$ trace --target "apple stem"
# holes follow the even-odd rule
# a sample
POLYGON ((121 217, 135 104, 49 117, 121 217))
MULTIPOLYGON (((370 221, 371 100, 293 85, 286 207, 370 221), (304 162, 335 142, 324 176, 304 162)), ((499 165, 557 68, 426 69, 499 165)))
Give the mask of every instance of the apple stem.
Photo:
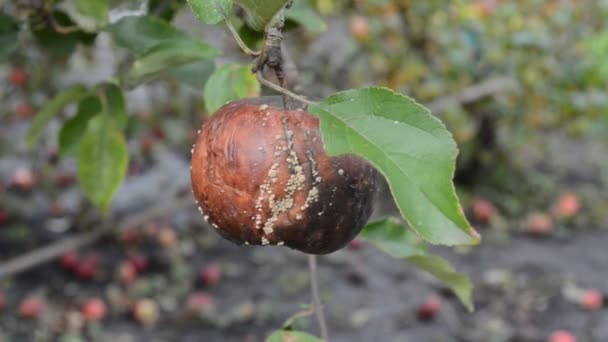
POLYGON ((329 342, 327 325, 324 313, 319 294, 318 282, 317 269, 317 255, 309 255, 308 258, 309 267, 312 298, 312 308, 316 315, 318 322, 322 339, 326 342, 329 342))

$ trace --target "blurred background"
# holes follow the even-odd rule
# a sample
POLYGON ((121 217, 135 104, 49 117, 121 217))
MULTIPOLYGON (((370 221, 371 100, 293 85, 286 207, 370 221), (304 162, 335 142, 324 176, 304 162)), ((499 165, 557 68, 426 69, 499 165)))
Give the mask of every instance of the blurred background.
MULTIPOLYGON (((337 1, 296 0, 296 14, 288 18, 284 40, 289 86, 307 97, 322 98, 340 90, 380 84, 408 95, 430 108, 448 127, 460 147, 455 182, 468 217, 484 238, 480 247, 432 249, 473 279, 475 311, 471 314, 435 279, 357 239, 345 249, 319 259, 320 285, 332 341, 547 341, 556 331, 567 330, 580 341, 608 341, 608 311, 604 307, 608 281, 608 0, 337 1)), ((76 179, 76 161, 59 156, 57 140, 61 120, 51 122, 42 141, 33 151, 26 148, 25 135, 35 113, 59 91, 74 83, 93 84, 111 78, 128 54, 114 44, 108 32, 60 34, 31 18, 19 17, 19 1, 1 1, 0 29, 12 15, 37 29, 19 33, 19 44, 0 67, 0 341, 261 341, 310 301, 306 256, 283 248, 237 247, 221 239, 201 219, 193 204, 174 201, 175 197, 190 192, 189 154, 197 129, 207 116, 201 90, 207 77, 198 75, 183 83, 168 75, 127 92, 129 167, 127 177, 111 205, 115 220, 102 219, 84 197, 76 179), (41 247, 63 242, 60 258, 45 257, 41 247), (100 238, 89 233, 99 226, 119 228, 117 233, 100 238), (9 260, 34 251, 16 263, 9 260), (84 245, 72 250, 69 243, 84 245)), ((177 26, 225 52, 216 64, 252 62, 241 54, 225 25, 206 26, 194 19, 184 0, 170 1, 160 14, 172 17, 177 26)), ((162 1, 110 0, 110 22, 140 13, 162 1)), ((396 213, 387 189, 383 187, 378 200, 376 216, 396 213)), ((261 42, 259 35, 244 25, 238 30, 251 47, 261 42)), ((317 333, 315 320, 306 318, 294 323, 299 329, 317 333)), ((67 23, 70 19, 60 13, 56 16, 67 23)), ((75 110, 67 107, 65 118, 75 110)))

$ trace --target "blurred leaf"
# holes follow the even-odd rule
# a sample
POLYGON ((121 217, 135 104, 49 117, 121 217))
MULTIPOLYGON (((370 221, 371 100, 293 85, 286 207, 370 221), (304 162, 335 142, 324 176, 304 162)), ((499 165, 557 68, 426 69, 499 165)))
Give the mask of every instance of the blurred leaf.
POLYGON ((180 81, 196 90, 202 91, 208 79, 212 74, 215 69, 215 65, 214 61, 201 61, 188 64, 178 67, 170 71, 169 74, 180 81))
POLYGON ((111 35, 116 45, 128 49, 137 54, 141 53, 159 43, 169 40, 188 39, 188 35, 184 32, 176 28, 170 24, 158 18, 151 16, 127 16, 114 23, 107 28, 111 35))
POLYGON ((98 98, 94 96, 89 96, 80 101, 78 111, 75 116, 64 123, 59 134, 59 149, 62 157, 76 153, 80 142, 86 131, 89 120, 102 111, 101 104, 98 98))
POLYGON ((75 22, 78 27, 87 32, 96 32, 105 26, 108 22, 108 13, 109 9, 106 0, 69 0, 58 3, 58 8, 64 11, 75 22))
POLYGON ((183 5, 182 0, 173 1, 161 0, 148 0, 148 8, 147 12, 154 15, 159 17, 167 21, 171 21, 182 7, 183 5))
POLYGON ((29 147, 31 147, 36 143, 49 122, 57 115, 59 114, 64 107, 70 103, 79 101, 84 98, 90 95, 90 91, 82 85, 76 85, 66 89, 57 95, 51 100, 44 105, 36 115, 27 133, 26 140, 29 147))
POLYGON ((469 310, 473 311, 472 293, 473 287, 471 281, 466 275, 456 272, 450 264, 445 260, 438 256, 429 254, 424 244, 416 235, 412 233, 395 218, 388 218, 383 220, 368 224, 362 231, 360 236, 376 246, 380 249, 397 258, 401 258, 423 270, 427 271, 453 290, 462 302, 469 310))
MULTIPOLYGON (((40 46, 51 54, 62 57, 71 54, 75 49, 79 43, 86 44, 90 44, 94 42, 97 34, 91 33, 87 33, 83 31, 79 31, 71 32, 66 34, 57 32, 50 26, 45 26, 41 27, 35 26, 32 29, 32 33, 38 44, 40 46)), ((64 13, 56 10, 53 14, 54 18, 61 26, 68 27, 74 26, 76 24, 64 13)))
POLYGON ((226 14, 230 13, 232 6, 232 0, 187 0, 195 17, 207 24, 216 24, 224 19, 224 15, 223 17, 222 12, 226 14))
POLYGON ((126 74, 123 79, 128 88, 143 82, 151 80, 161 72, 196 61, 205 60, 213 58, 219 54, 217 50, 202 42, 187 40, 172 40, 168 41, 164 41, 154 46, 147 50, 135 60, 130 69, 126 74))
POLYGON ((204 100, 208 112, 213 113, 227 102, 242 98, 259 96, 260 90, 260 86, 249 65, 231 64, 225 64, 219 68, 212 74, 208 80, 204 90, 204 100))
POLYGON ((4 61, 12 52, 16 50, 18 43, 19 24, 12 17, 0 12, 0 62, 4 61))
POLYGON ((289 1, 287 0, 235 0, 236 3, 245 10, 246 16, 246 20, 249 26, 258 31, 263 31, 282 7, 289 1))
POLYGON ((294 21, 307 30, 312 32, 319 33, 324 31, 327 29, 327 25, 315 11, 313 6, 309 0, 297 0, 285 13, 285 17, 286 19, 294 21))
POLYGON ((321 118, 320 126, 325 146, 328 152, 335 155, 349 153, 357 154, 367 159, 386 177, 393 196, 403 216, 417 233, 426 240, 435 244, 453 245, 478 243, 480 238, 467 221, 458 200, 452 180, 454 174, 456 157, 458 152, 451 135, 442 123, 425 108, 409 98, 385 88, 374 87, 347 91, 333 95, 323 102, 310 107, 309 111, 321 118))
POLYGON ((103 112, 114 119, 120 129, 124 130, 127 127, 128 117, 126 105, 122 89, 115 84, 111 83, 106 83, 101 86, 101 101, 103 108, 103 112))
POLYGON ((86 133, 81 142, 78 157, 78 177, 84 192, 90 200, 106 212, 115 193, 126 175, 128 163, 127 145, 123 134, 115 124, 115 120, 106 115, 99 115, 89 121, 86 133))
POLYGON ((275 332, 270 336, 266 339, 266 342, 323 342, 323 340, 309 334, 303 332, 295 331, 290 331, 283 330, 275 332))

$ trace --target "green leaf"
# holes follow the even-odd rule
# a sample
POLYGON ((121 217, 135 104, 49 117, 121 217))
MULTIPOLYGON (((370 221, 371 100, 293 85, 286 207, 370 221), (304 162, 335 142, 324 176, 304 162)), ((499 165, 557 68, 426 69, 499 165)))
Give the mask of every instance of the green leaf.
POLYGON ((297 0, 285 13, 285 18, 293 21, 297 23, 301 26, 312 32, 319 33, 324 31, 327 29, 327 25, 325 23, 313 8, 313 6, 309 0, 297 0))
POLYGON ((32 147, 37 141, 48 124, 55 116, 59 114, 64 107, 70 103, 79 101, 90 94, 90 91, 82 85, 75 85, 63 91, 50 101, 44 105, 36 115, 27 133, 26 140, 29 147, 32 147))
POLYGON ((434 244, 456 245, 478 243, 480 238, 467 221, 458 200, 452 180, 454 175, 456 158, 458 151, 455 143, 444 125, 425 108, 406 96, 396 93, 387 88, 372 87, 364 89, 346 91, 332 96, 322 103, 311 106, 308 111, 319 116, 322 135, 327 152, 334 155, 351 153, 359 155, 370 161, 386 178, 401 214, 421 237, 434 244))
POLYGON ((181 82, 196 90, 202 91, 209 78, 215 69, 215 61, 207 60, 205 61, 201 61, 188 64, 178 67, 170 71, 169 74, 181 82))
POLYGON ((82 30, 89 32, 94 32, 105 26, 108 22, 108 16, 109 8, 106 0, 72 0, 61 3, 60 7, 75 21, 82 30))
POLYGON ((263 31, 279 11, 289 0, 234 0, 238 5, 243 8, 246 14, 246 18, 247 24, 257 31, 263 31))
POLYGON ((154 78, 161 72, 196 61, 212 59, 220 53, 217 50, 202 42, 198 42, 190 40, 172 40, 170 41, 164 41, 152 47, 145 52, 134 62, 122 81, 125 83, 127 87, 132 87, 142 82, 148 81, 154 78))
MULTIPOLYGON (((39 27, 35 24, 32 28, 32 33, 36 40, 37 44, 43 48, 52 55, 64 57, 73 53, 79 43, 86 44, 91 44, 95 41, 96 35, 95 33, 87 33, 83 31, 77 31, 65 34, 66 33, 59 33, 49 26, 45 26, 39 27)), ((75 26, 75 24, 64 12, 58 11, 54 11, 53 15, 56 21, 61 25, 67 27, 75 26)))
POLYGON ((102 111, 101 104, 98 98, 94 96, 89 96, 80 101, 78 111, 75 116, 64 123, 59 134, 59 144, 60 154, 64 157, 71 154, 75 154, 78 150, 79 144, 86 131, 89 120, 102 111))
POLYGON ((223 20, 224 16, 223 17, 222 12, 227 15, 230 13, 232 6, 232 0, 186 0, 190 6, 195 17, 207 24, 215 24, 223 20))
POLYGON ((469 311, 473 311, 474 307, 472 297, 473 286, 469 277, 454 270, 452 265, 441 257, 432 255, 420 255, 418 256, 412 256, 406 259, 408 262, 415 265, 419 268, 425 270, 446 285, 450 287, 469 311))
POLYGON ((18 44, 18 40, 19 26, 16 20, 12 17, 0 12, 0 61, 4 61, 10 54, 16 50, 18 44))
POLYGON ((153 14, 167 21, 171 21, 182 7, 184 5, 181 0, 177 1, 171 1, 167 2, 166 0, 148 0, 148 6, 147 13, 153 14))
POLYGON ((323 342, 323 340, 309 334, 303 332, 295 331, 280 330, 275 332, 270 336, 266 340, 266 342, 323 342))
POLYGON ((115 123, 114 119, 106 115, 100 115, 90 120, 87 129, 86 133, 81 142, 78 157, 77 173, 83 191, 92 202, 106 212, 112 198, 126 175, 128 162, 127 144, 124 136, 115 123))
POLYGON ((450 264, 445 260, 438 256, 429 254, 424 244, 416 235, 412 233, 395 218, 389 218, 368 224, 362 231, 360 236, 385 252, 397 258, 401 258, 423 270, 428 272, 453 290, 461 301, 469 310, 473 311, 472 293, 473 287, 471 281, 466 275, 456 272, 450 264))
POLYGON ((189 37, 185 32, 178 29, 165 21, 153 16, 127 16, 107 27, 108 32, 111 34, 115 44, 119 46, 127 49, 137 54, 139 54, 159 43, 169 40, 187 40, 189 37))
POLYGON ((115 84, 111 83, 107 83, 100 86, 101 91, 100 93, 100 97, 103 108, 103 112, 114 119, 120 129, 125 129, 127 125, 128 117, 126 105, 122 90, 122 89, 115 84))
POLYGON ((225 64, 215 71, 208 80, 204 90, 204 100, 208 112, 212 113, 224 105, 226 102, 242 98, 259 96, 260 90, 260 86, 255 76, 251 71, 251 67, 247 65, 233 64, 225 64))

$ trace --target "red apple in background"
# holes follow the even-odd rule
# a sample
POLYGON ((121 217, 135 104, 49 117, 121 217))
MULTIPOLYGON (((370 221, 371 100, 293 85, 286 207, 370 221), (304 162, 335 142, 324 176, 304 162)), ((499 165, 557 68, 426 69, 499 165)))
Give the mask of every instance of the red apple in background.
POLYGON ((583 291, 579 300, 579 305, 584 309, 590 311, 596 311, 602 309, 604 300, 604 295, 599 290, 595 289, 588 289, 583 291))
POLYGON ((215 308, 215 304, 214 300, 212 296, 206 293, 202 292, 195 292, 190 295, 187 300, 186 307, 187 311, 194 314, 208 313, 213 311, 215 308))
POLYGON ((21 317, 29 319, 37 319, 43 311, 45 307, 45 301, 39 297, 35 296, 28 296, 22 300, 19 306, 19 313, 21 317))
POLYGON ((418 307, 416 311, 416 314, 419 320, 424 321, 428 321, 434 319, 439 312, 441 308, 442 303, 441 298, 436 295, 431 295, 424 300, 418 307))
POLYGON ((526 232, 532 235, 539 236, 547 236, 552 234, 553 230, 553 222, 552 217, 548 215, 543 213, 533 213, 527 217, 525 224, 525 228, 526 232))
POLYGON ((488 224, 495 215, 497 211, 492 203, 486 199, 482 198, 477 198, 473 200, 471 207, 471 211, 475 220, 480 223, 484 224, 488 224))
POLYGON ((359 15, 354 15, 350 20, 349 26, 351 34, 358 40, 364 40, 368 38, 370 33, 370 29, 369 24, 367 18, 359 15))
POLYGON ((106 305, 104 301, 98 298, 93 298, 86 301, 82 307, 81 312, 87 321, 97 321, 101 320, 105 317, 107 310, 106 305))
POLYGON ((213 286, 218 284, 221 278, 222 274, 220 266, 217 264, 211 264, 202 268, 200 272, 200 278, 202 283, 207 286, 213 286))
POLYGON ((577 195, 570 192, 568 192, 561 195, 558 200, 553 207, 553 213, 556 217, 561 218, 569 218, 574 216, 579 213, 581 205, 577 195))
POLYGON ((9 82, 12 86, 17 87, 22 87, 27 83, 28 77, 25 71, 19 67, 15 66, 11 68, 9 75, 9 82))
POLYGON ((571 333, 569 331, 563 330, 558 330, 551 334, 548 340, 548 342, 576 342, 577 340, 575 336, 571 333))

